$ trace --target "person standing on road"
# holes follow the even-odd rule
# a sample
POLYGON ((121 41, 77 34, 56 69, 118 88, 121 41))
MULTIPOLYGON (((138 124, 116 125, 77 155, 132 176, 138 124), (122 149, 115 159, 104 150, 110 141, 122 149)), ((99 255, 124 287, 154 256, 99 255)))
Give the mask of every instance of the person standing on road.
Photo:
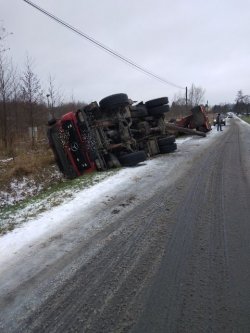
POLYGON ((216 118, 217 127, 217 131, 223 131, 222 128, 222 118, 219 112, 216 118))

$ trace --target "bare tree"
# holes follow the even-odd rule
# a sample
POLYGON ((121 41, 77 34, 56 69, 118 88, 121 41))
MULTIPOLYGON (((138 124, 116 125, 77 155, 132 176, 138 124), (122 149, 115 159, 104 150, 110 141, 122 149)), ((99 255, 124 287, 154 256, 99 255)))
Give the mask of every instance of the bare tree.
POLYGON ((0 118, 1 128, 0 126, 1 134, 1 140, 6 150, 8 143, 8 139, 7 135, 8 133, 7 128, 8 124, 7 117, 7 103, 9 100, 12 93, 14 78, 14 71, 13 67, 12 62, 7 56, 6 52, 9 49, 5 45, 5 39, 12 33, 8 33, 4 27, 0 25, 0 99, 1 105, 0 112, 0 118))
POLYGON ((244 96, 243 95, 243 91, 241 90, 240 89, 237 93, 235 100, 236 103, 242 101, 244 96))
POLYGON ((54 112, 56 107, 62 104, 62 96, 59 92, 58 88, 56 88, 55 82, 55 78, 50 75, 49 76, 49 81, 48 94, 46 95, 48 100, 48 106, 50 113, 50 115, 53 119, 55 116, 55 112, 54 112))
POLYGON ((186 102, 184 94, 182 92, 178 92, 180 93, 174 95, 173 102, 176 105, 182 106, 186 104, 186 102))
POLYGON ((250 95, 244 95, 242 90, 239 90, 237 93, 236 100, 235 98, 236 103, 240 103, 249 104, 250 102, 250 95))
POLYGON ((189 88, 188 97, 188 105, 189 103, 191 107, 193 107, 197 105, 202 104, 204 101, 205 91, 206 90, 201 87, 197 87, 193 84, 192 83, 190 90, 189 88))
POLYGON ((190 110, 195 106, 201 104, 204 100, 205 90, 200 87, 196 87, 193 83, 190 89, 188 89, 188 93, 187 102, 186 100, 186 96, 183 92, 179 92, 179 93, 174 95, 173 101, 171 107, 171 111, 167 114, 167 118, 172 119, 173 119, 186 116, 190 114, 190 110))
POLYGON ((235 101, 236 101, 235 107, 234 110, 237 113, 245 113, 249 114, 250 112, 250 106, 249 108, 250 100, 250 95, 244 95, 242 90, 239 90, 237 93, 235 101))
POLYGON ((16 72, 14 68, 11 60, 9 60, 4 52, 3 52, 1 53, 0 54, 0 90, 1 112, 1 137, 3 144, 5 148, 6 149, 8 145, 8 123, 7 104, 10 100, 13 93, 14 86, 15 82, 15 74, 16 72))
POLYGON ((21 95, 20 86, 20 78, 17 74, 13 84, 13 88, 11 100, 12 100, 13 110, 14 116, 12 130, 14 127, 16 136, 19 136, 20 132, 20 128, 22 124, 20 117, 18 113, 18 103, 20 100, 21 95))
POLYGON ((21 88, 23 101, 26 103, 28 112, 29 112, 29 120, 31 135, 32 143, 32 147, 34 147, 35 139, 35 131, 34 114, 37 104, 41 102, 42 100, 42 91, 40 83, 40 81, 35 73, 34 74, 33 67, 33 61, 27 56, 26 60, 25 69, 25 70, 22 77, 21 78, 21 88))
POLYGON ((173 100, 170 111, 167 116, 167 118, 172 119, 174 119, 185 116, 187 112, 186 107, 186 102, 184 94, 181 92, 177 93, 179 94, 175 94, 173 100))
POLYGON ((0 53, 1 53, 5 52, 9 50, 9 48, 4 44, 5 40, 8 36, 14 34, 11 32, 12 33, 7 32, 5 28, 2 26, 0 26, 0 53))

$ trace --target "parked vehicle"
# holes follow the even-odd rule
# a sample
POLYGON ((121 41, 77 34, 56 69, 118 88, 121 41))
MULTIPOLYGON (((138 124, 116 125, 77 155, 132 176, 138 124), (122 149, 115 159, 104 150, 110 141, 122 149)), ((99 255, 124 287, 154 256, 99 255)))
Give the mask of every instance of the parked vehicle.
MULTIPOLYGON (((226 117, 225 116, 221 116, 221 124, 225 126, 226 126, 226 117)), ((214 126, 218 125, 217 124, 217 120, 218 119, 214 118, 213 123, 214 126)))

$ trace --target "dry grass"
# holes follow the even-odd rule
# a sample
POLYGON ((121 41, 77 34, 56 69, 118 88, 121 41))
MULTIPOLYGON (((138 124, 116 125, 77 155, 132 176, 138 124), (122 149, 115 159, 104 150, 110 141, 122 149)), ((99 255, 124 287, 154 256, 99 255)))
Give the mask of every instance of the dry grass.
POLYGON ((50 149, 44 147, 38 150, 32 150, 22 153, 15 157, 11 160, 7 162, 0 164, 0 184, 3 185, 8 183, 14 178, 20 178, 26 176, 32 175, 34 176, 39 175, 42 169, 46 168, 50 166, 55 163, 53 154, 50 149))

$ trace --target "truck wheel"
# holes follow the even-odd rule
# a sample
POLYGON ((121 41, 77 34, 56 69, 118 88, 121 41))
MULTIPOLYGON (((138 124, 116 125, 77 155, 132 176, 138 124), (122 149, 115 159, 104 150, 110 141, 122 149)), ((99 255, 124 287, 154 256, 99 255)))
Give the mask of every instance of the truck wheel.
POLYGON ((160 116, 164 114, 165 113, 170 111, 169 105, 163 105, 161 106, 160 106, 148 109, 148 111, 149 115, 154 116, 160 116))
POLYGON ((109 109, 113 109, 118 107, 120 106, 124 106, 129 105, 129 100, 127 94, 121 93, 119 94, 117 94, 111 95, 102 99, 99 103, 100 107, 105 110, 109 109))
POLYGON ((175 151, 177 148, 177 144, 175 143, 171 143, 173 144, 170 144, 158 147, 160 148, 160 153, 169 153, 175 151))
POLYGON ((168 97, 161 97, 163 98, 159 98, 151 100, 150 100, 145 103, 148 108, 152 108, 164 105, 169 103, 168 97))
POLYGON ((170 144, 173 144, 175 141, 175 137, 176 136, 173 135, 163 138, 158 139, 158 143, 159 147, 170 144))
POLYGON ((136 107, 137 106, 131 108, 131 117, 133 118, 146 117, 148 114, 147 110, 145 106, 140 106, 136 107))
POLYGON ((142 151, 135 152, 122 155, 119 158, 119 160, 122 166, 134 166, 141 162, 145 161, 147 159, 147 155, 146 155, 145 151, 142 150, 142 151))

